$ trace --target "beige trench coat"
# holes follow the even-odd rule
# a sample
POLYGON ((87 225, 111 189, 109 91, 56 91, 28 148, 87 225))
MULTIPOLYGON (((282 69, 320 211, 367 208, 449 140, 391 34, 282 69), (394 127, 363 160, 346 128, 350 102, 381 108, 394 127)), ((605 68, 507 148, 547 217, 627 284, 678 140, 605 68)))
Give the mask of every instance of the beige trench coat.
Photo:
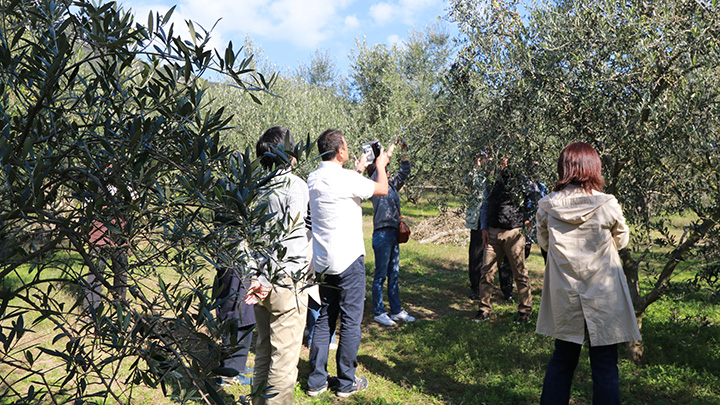
POLYGON ((614 196, 595 191, 591 194, 576 186, 570 186, 558 192, 554 192, 540 200, 536 220, 539 246, 548 252, 536 332, 558 339, 579 344, 584 342, 586 324, 591 346, 601 346, 641 339, 638 326, 618 251, 628 245, 629 233, 621 208, 614 196))

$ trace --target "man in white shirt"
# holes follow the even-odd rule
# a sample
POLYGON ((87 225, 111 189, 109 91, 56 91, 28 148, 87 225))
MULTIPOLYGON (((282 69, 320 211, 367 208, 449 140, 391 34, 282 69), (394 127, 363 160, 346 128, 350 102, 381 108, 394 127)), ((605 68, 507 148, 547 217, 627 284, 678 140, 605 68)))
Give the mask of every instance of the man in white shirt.
POLYGON ((377 182, 361 176, 367 157, 365 153, 356 165, 355 171, 343 169, 343 165, 349 161, 349 152, 346 140, 340 130, 330 129, 321 134, 317 142, 322 161, 319 168, 308 176, 313 239, 313 264, 316 271, 324 275, 320 290, 322 305, 315 329, 309 359, 311 370, 308 380, 308 395, 315 397, 328 389, 327 365, 330 335, 335 329, 338 315, 341 321, 340 337, 336 355, 337 371, 337 395, 344 398, 367 388, 368 382, 366 378, 356 377, 357 357, 361 336, 360 324, 362 319, 366 284, 364 258, 365 252, 362 228, 361 200, 376 196, 385 196, 388 191, 388 182, 385 169, 389 159, 383 150, 375 161, 378 173, 377 182))

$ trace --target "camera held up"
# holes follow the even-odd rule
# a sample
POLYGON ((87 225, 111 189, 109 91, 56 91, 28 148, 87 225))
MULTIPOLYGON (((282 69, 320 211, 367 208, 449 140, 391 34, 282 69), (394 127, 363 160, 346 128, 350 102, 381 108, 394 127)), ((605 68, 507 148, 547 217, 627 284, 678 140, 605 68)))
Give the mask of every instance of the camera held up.
POLYGON ((381 147, 378 140, 362 144, 363 152, 364 153, 370 152, 367 158, 367 165, 374 163, 376 157, 380 155, 381 151, 381 147))

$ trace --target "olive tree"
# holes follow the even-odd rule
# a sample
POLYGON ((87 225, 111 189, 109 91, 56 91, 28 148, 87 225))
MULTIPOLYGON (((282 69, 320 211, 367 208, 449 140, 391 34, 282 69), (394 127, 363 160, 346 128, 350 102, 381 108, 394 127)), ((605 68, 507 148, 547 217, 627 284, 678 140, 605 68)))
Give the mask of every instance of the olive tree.
POLYGON ((295 76, 300 80, 312 85, 327 89, 342 89, 343 85, 343 78, 339 71, 333 58, 328 50, 322 51, 317 49, 313 56, 307 64, 301 64, 296 70, 295 76))
POLYGON ((413 165, 413 175, 409 189, 413 189, 412 185, 447 186, 446 178, 458 167, 458 156, 466 146, 449 131, 448 121, 452 119, 448 114, 447 106, 450 102, 446 86, 449 57, 453 50, 450 37, 442 24, 434 24, 423 30, 411 31, 406 40, 389 47, 383 44, 370 45, 359 41, 351 56, 350 82, 357 108, 357 120, 362 123, 361 137, 365 142, 377 139, 386 147, 400 135, 410 144, 409 154, 413 165))
MULTIPOLYGON (((606 191, 617 195, 634 230, 632 247, 620 252, 639 323, 645 310, 667 291, 677 266, 694 253, 710 254, 711 262, 699 273, 711 282, 718 262, 706 248, 715 246, 720 218, 720 154, 718 68, 720 61, 718 8, 715 1, 593 2, 555 1, 529 8, 524 18, 517 10, 517 1, 453 1, 451 15, 462 29, 462 49, 453 69, 459 111, 475 112, 475 118, 456 127, 475 139, 476 148, 486 144, 508 152, 519 161, 540 160, 546 179, 554 179, 554 165, 561 148, 574 140, 591 143, 603 158, 606 191), (667 223, 672 214, 694 218, 681 237, 669 233, 667 223), (641 274, 651 279, 649 288, 642 289, 641 274), (658 247, 669 249, 669 253, 657 257, 658 247)), ((643 349, 638 343, 631 345, 632 358, 640 360, 643 349)))
MULTIPOLYGON (((347 99, 324 87, 314 85, 280 74, 274 80, 271 94, 261 94, 257 96, 262 103, 238 103, 234 101, 243 95, 244 90, 235 86, 224 84, 213 85, 208 91, 208 95, 213 99, 213 105, 225 106, 225 111, 233 116, 229 123, 231 127, 226 134, 226 141, 229 145, 240 148, 259 136, 266 129, 275 125, 286 126, 297 138, 314 140, 327 128, 337 128, 349 135, 356 133, 358 125, 351 112, 352 107, 347 99)), ((305 164, 300 169, 306 170, 305 164)))
MULTIPOLYGON (((249 58, 239 58, 231 43, 222 53, 207 48, 209 34, 188 21, 189 39, 182 39, 168 22, 173 11, 150 14, 144 26, 114 2, 2 0, 0 8, 0 294, 0 402, 27 403, 93 402, 107 399, 120 403, 129 403, 137 383, 157 387, 184 400, 190 397, 223 403, 210 380, 216 375, 236 372, 219 368, 220 360, 237 349, 237 342, 221 343, 220 336, 233 325, 220 324, 214 319, 213 267, 230 266, 245 274, 258 255, 267 257, 286 232, 283 226, 270 224, 262 194, 272 183, 273 173, 264 172, 248 148, 235 153, 222 141, 231 119, 223 106, 210 104, 202 75, 210 70, 228 76, 245 94, 236 103, 252 102, 250 90, 267 90, 270 81, 249 68, 249 58), (215 211, 235 217, 234 226, 221 228, 212 224, 215 211)), ((288 158, 281 148, 277 156, 288 158)))

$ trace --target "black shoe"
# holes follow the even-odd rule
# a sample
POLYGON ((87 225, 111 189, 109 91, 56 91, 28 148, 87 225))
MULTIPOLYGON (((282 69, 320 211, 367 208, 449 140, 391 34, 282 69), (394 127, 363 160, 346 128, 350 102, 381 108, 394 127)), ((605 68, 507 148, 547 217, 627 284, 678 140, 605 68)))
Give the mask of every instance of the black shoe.
POLYGON ((337 392, 337 396, 341 398, 346 398, 354 394, 364 390, 368 387, 369 383, 367 379, 363 377, 356 376, 355 381, 351 388, 351 390, 346 392, 340 391, 337 392))
POLYGON ((515 321, 515 324, 525 324, 530 323, 530 314, 526 313, 521 313, 519 312, 515 321))
POLYGON ((482 322, 490 318, 488 317, 490 316, 488 312, 481 310, 479 310, 477 314, 474 316, 473 321, 478 322, 482 322))
POLYGON ((514 297, 512 293, 505 295, 505 301, 510 303, 514 301, 514 297))
POLYGON ((480 298, 479 293, 473 292, 468 297, 472 300, 479 300, 480 298))

